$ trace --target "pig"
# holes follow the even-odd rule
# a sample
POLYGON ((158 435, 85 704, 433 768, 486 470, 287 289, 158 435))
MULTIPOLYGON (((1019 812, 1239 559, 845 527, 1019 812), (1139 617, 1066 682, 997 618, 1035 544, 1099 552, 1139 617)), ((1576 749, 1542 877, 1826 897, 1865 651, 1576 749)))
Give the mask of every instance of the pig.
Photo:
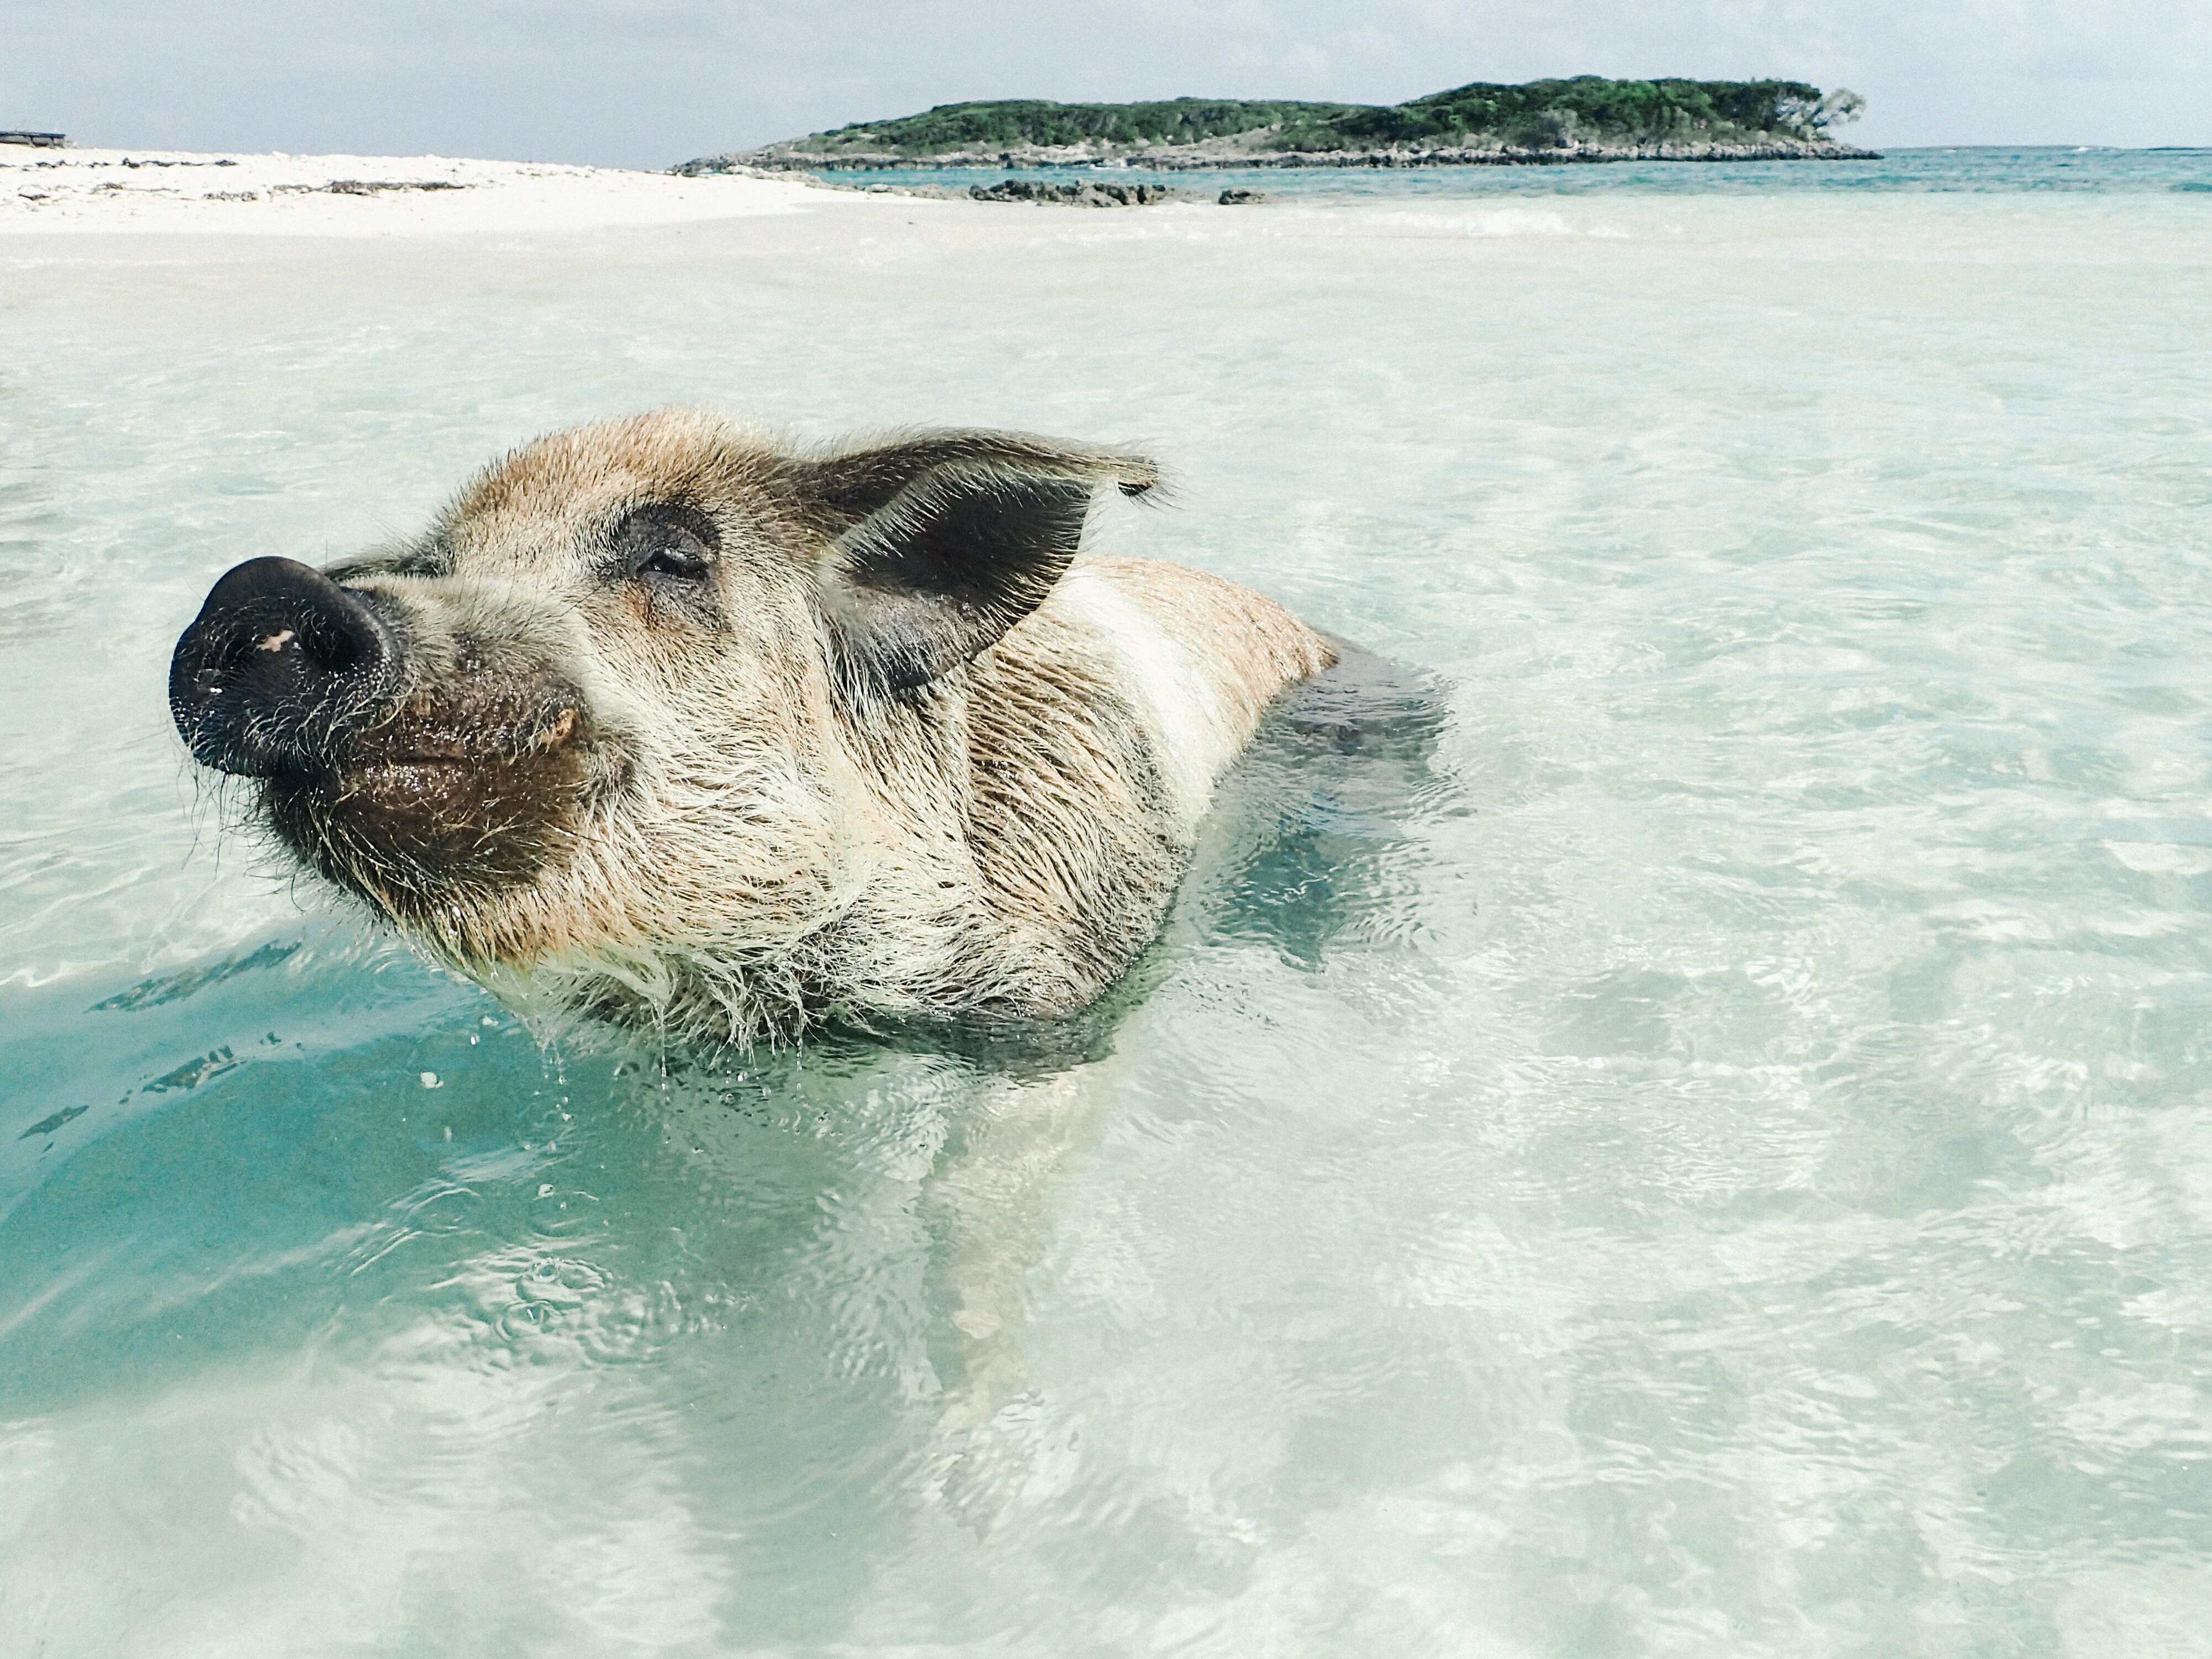
POLYGON ((221 577, 173 653, 171 713, 193 759, 244 783, 250 814, 290 855, 377 912, 422 949, 512 1000, 738 1047, 786 1040, 817 1023, 1046 1019, 1082 1008, 1121 976, 1160 925, 1214 787, 1278 696, 1334 661, 1333 644, 1275 602, 1224 579, 1160 561, 1085 555, 1081 538, 1096 494, 1145 495, 1159 483, 1153 463, 1127 452, 1001 431, 926 429, 821 447, 795 447, 706 410, 666 410, 542 436, 484 469, 421 535, 317 569, 281 556, 252 559, 221 577))

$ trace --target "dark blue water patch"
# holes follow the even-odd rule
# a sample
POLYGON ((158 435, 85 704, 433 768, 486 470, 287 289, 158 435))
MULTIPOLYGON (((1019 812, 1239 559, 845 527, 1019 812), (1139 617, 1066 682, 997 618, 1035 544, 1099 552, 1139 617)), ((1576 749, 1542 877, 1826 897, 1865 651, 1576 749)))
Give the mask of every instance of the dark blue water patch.
POLYGON ((233 1073, 329 1053, 381 1032, 422 1030, 481 1017, 493 1006, 481 993, 428 969, 397 947, 338 928, 277 939, 179 974, 145 980, 103 995, 70 985, 9 994, 0 1057, 0 1218, 81 1150, 136 1115, 160 1110, 233 1073))
POLYGON ((339 933, 314 940, 280 939, 200 969, 99 998, 58 994, 15 999, 5 1048, 9 1114, 41 1115, 8 1140, 0 1173, 1 1395, 19 1404, 84 1398, 157 1372, 301 1342, 355 1299, 389 1295, 419 1264, 406 1246, 459 1231, 526 1237, 569 1218, 558 1200, 533 1215, 565 1098, 562 1061, 489 999, 390 945, 339 933))
POLYGON ((793 1255, 838 1220, 838 1200, 871 1182, 869 1146, 911 1138, 941 1091, 931 1079, 967 1064, 827 1036, 801 1051, 751 1057, 678 1055, 601 1031, 547 1043, 479 990, 426 967, 396 946, 339 932, 322 938, 281 939, 192 972, 189 996, 50 990, 15 997, 0 1064, 9 1081, 0 1168, 0 1418, 161 1388, 219 1366, 339 1353, 358 1360, 406 1332, 436 1328, 481 1349, 484 1364, 511 1364, 549 1333, 607 1363, 655 1358, 678 1336, 728 1327, 752 1305, 787 1301, 793 1255))
POLYGON ((2132 149, 2069 147, 1947 147, 1890 150, 1875 161, 1721 162, 1631 161, 1580 165, 1397 167, 1250 167, 1161 173, 1134 167, 1014 168, 969 167, 821 172, 816 177, 846 185, 877 183, 939 185, 961 189, 1010 177, 1064 183, 1115 178, 1164 183, 1209 201, 1231 187, 1258 189, 1278 200, 1389 202, 1604 194, 1677 196, 1830 193, 2121 193, 2212 191, 2212 149, 2132 149))

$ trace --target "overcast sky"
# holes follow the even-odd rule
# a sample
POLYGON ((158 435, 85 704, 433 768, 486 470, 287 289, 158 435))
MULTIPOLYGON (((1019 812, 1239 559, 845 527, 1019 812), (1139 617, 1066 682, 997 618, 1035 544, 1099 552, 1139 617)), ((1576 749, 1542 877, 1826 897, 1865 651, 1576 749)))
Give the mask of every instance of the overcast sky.
POLYGON ((1076 6, 849 0, 775 4, 680 0, 374 0, 343 5, 247 0, 0 0, 0 126, 62 130, 85 145, 523 157, 648 167, 955 100, 1019 96, 1113 100, 1182 95, 1278 96, 1386 103, 1467 82, 1572 75, 1784 77, 1860 91, 1870 108, 1848 137, 1865 143, 2212 144, 2212 0, 1285 0, 1194 6, 1178 0, 1095 0, 1076 6))

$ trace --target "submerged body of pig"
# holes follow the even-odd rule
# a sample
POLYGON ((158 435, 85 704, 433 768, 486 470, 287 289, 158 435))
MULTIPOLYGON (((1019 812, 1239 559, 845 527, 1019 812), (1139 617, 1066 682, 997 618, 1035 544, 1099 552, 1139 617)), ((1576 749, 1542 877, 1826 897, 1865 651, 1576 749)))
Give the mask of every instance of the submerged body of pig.
POLYGON ((703 415, 670 411, 544 438, 487 471, 420 539, 316 573, 285 560, 257 560, 226 575, 178 647, 170 689, 176 720, 197 759, 257 781, 265 820, 294 852, 457 965, 509 991, 692 1035, 748 1042, 822 1017, 1060 1013, 1093 999, 1126 968, 1159 923, 1212 790, 1278 692, 1328 665, 1331 647, 1281 607, 1231 582, 1158 562, 1075 557, 1094 488, 1139 494, 1155 480, 1146 462, 1006 434, 928 433, 865 448, 793 455, 703 415))

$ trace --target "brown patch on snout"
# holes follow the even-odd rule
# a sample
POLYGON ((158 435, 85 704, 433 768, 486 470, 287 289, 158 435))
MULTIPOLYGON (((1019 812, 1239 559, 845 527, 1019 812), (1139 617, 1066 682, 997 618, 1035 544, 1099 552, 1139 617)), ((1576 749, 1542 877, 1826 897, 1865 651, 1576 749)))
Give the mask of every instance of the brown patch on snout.
POLYGON ((549 678, 471 675, 457 684, 434 685, 418 693, 388 720, 359 737, 324 776, 271 781, 266 804, 278 834, 325 876, 358 892, 403 921, 422 920, 441 905, 526 881, 556 859, 571 842, 607 768, 594 765, 595 733, 583 699, 573 688, 549 678))

